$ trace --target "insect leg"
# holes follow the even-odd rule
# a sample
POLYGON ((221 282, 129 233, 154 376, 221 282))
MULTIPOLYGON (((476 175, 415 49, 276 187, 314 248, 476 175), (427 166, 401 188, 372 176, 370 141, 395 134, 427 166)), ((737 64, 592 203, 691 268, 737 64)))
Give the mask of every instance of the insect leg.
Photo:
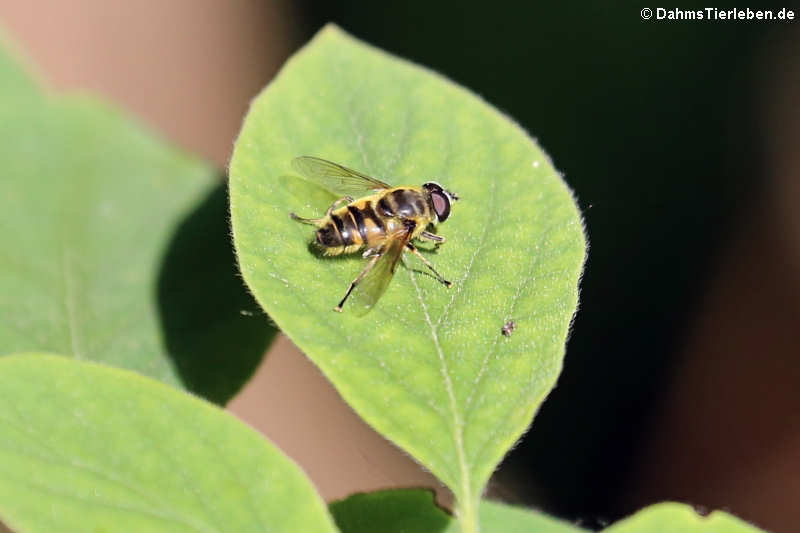
POLYGON ((419 252, 417 248, 410 243, 406 244, 406 248, 419 258, 433 273, 440 282, 444 284, 448 288, 452 286, 452 283, 443 278, 436 270, 430 262, 419 252))
POLYGON ((436 242, 437 244, 441 244, 446 242, 446 238, 426 231, 423 231, 419 236, 420 238, 436 242))
POLYGON ((318 219, 312 219, 304 218, 300 217, 294 213, 289 213, 290 218, 299 222, 310 225, 318 226, 319 222, 323 220, 322 218, 318 219))
POLYGON ((353 290, 364 277, 370 272, 377 262, 381 255, 382 254, 375 254, 370 260, 365 268, 351 283, 345 295, 339 303, 334 309, 335 311, 340 312, 342 311, 342 307, 347 299, 350 295, 353 290))
POLYGON ((339 206, 343 203, 351 203, 355 200, 349 196, 344 196, 333 203, 328 209, 325 216, 330 216, 333 211, 339 206))
POLYGON ((318 226, 321 221, 325 220, 326 217, 330 216, 333 211, 340 205, 345 202, 349 203, 353 202, 353 198, 349 196, 346 196, 335 201, 328 209, 325 216, 317 219, 312 219, 304 218, 300 217, 294 213, 290 213, 290 218, 299 222, 310 225, 318 226))

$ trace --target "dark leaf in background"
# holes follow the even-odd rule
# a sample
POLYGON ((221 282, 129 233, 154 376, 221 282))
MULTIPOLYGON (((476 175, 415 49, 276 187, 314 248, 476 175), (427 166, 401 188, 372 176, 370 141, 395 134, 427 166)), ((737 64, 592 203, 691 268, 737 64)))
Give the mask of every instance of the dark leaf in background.
MULTIPOLYGON (((417 489, 402 489, 381 491, 353 495, 343 500, 330 504, 329 509, 342 533, 457 533, 461 530, 456 520, 448 513, 436 505, 432 491, 417 489)), ((586 530, 564 521, 531 510, 491 501, 482 501, 479 510, 481 533, 585 533, 586 530)))
POLYGON ((239 312, 255 309, 237 275, 228 234, 224 192, 210 167, 173 149, 121 113, 90 98, 41 94, 13 59, 0 50, 0 232, 0 354, 28 351, 50 351, 130 369, 223 403, 247 380, 275 332, 263 315, 245 316, 239 312), (181 334, 195 339, 178 340, 181 334))

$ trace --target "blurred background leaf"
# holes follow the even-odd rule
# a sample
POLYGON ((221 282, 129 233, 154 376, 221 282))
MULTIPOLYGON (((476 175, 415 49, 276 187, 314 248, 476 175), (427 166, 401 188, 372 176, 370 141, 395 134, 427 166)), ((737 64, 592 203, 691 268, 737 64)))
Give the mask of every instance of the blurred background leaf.
POLYGON ((27 100, 34 101, 39 100, 42 96, 40 89, 30 73, 31 67, 29 66, 27 72, 25 66, 19 61, 13 53, 13 43, 0 32, 0 79, 2 79, 2 88, 4 99, 11 102, 20 103, 27 100))
MULTIPOLYGON (((429 490, 408 489, 406 490, 387 490, 353 495, 343 500, 331 503, 330 510, 341 533, 459 533, 458 524, 449 513, 436 506, 433 493, 429 490)), ((581 533, 587 531, 581 528, 534 511, 490 501, 482 501, 479 509, 481 533, 581 533)))
POLYGON ((235 243, 243 275, 259 301, 285 333, 321 368, 347 402, 370 424, 417 459, 450 487, 459 501, 461 516, 469 516, 492 470, 528 425, 560 371, 567 331, 577 300, 577 284, 585 253, 581 221, 569 191, 542 152, 521 129, 472 94, 430 72, 384 54, 329 26, 288 62, 280 74, 254 102, 237 143, 231 165, 231 209, 235 243), (395 184, 420 184, 434 177, 461 196, 448 221, 439 228, 449 241, 429 256, 455 286, 447 290, 410 257, 374 310, 364 318, 331 312, 365 262, 359 257, 327 259, 308 251, 314 230, 289 219, 289 210, 308 216, 322 215, 327 204, 305 205, 283 180, 293 157, 303 154, 321 155, 395 184), (518 326, 512 337, 503 337, 499 329, 512 317, 518 326), (359 72, 358 84, 340 76, 343 72, 359 72))
POLYGON ((0 358, 0 388, 3 404, 0 427, 0 518, 17 533, 73 533, 91 531, 139 532, 215 532, 334 533, 336 529, 326 507, 301 469, 252 429, 211 404, 130 372, 52 355, 26 354, 0 358))
POLYGON ((86 97, 52 97, 38 93, 13 60, 0 49, 0 157, 4 177, 0 182, 0 225, 3 229, 3 245, 0 255, 0 353, 35 350, 55 351, 135 370, 222 403, 229 399, 251 374, 275 332, 239 280, 229 237, 223 187, 208 166, 173 150, 118 112, 86 97))
POLYGON ((401 533, 405 532, 426 533, 459 533, 458 524, 447 512, 435 505, 433 492, 426 490, 409 489, 380 491, 353 495, 343 500, 332 502, 328 507, 341 533, 401 533))
POLYGON ((691 506, 678 503, 663 503, 650 506, 621 521, 603 530, 604 533, 756 533, 764 531, 742 520, 722 511, 715 511, 706 516, 699 515, 691 506))

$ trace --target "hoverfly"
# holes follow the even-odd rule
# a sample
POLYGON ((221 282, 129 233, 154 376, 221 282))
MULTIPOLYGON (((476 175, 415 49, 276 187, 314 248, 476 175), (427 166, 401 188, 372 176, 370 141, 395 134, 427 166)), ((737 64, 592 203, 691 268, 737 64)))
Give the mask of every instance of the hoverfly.
POLYGON ((452 286, 418 250, 411 241, 415 239, 424 239, 440 244, 445 242, 445 238, 427 230, 429 226, 445 221, 449 217, 452 201, 459 200, 458 196, 432 181, 417 187, 411 186, 394 187, 362 173, 317 157, 304 156, 293 159, 292 165, 303 177, 340 197, 327 210, 324 216, 317 218, 302 218, 290 212, 291 219, 317 227, 315 236, 316 244, 321 247, 325 255, 333 256, 353 253, 366 247, 362 257, 370 259, 365 268, 351 283, 346 293, 334 310, 341 312, 343 305, 351 295, 359 302, 357 312, 364 314, 373 307, 385 290, 404 251, 413 253, 430 269, 438 281, 448 287, 452 286))

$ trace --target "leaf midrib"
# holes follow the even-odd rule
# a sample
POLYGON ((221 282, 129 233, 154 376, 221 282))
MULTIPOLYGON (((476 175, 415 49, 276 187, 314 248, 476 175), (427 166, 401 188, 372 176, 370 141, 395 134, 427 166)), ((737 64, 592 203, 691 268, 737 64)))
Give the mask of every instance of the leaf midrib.
MULTIPOLYGON (((452 438, 458 460, 461 486, 461 494, 459 499, 464 502, 472 502, 470 477, 466 457, 466 452, 463 440, 463 424, 458 409, 454 390, 445 355, 438 338, 437 329, 441 316, 435 327, 432 321, 418 284, 413 270, 409 268, 409 277, 414 287, 423 310, 425 320, 429 328, 435 351, 440 363, 440 370, 443 376, 452 418, 453 432, 452 438)), ((358 116, 352 110, 357 90, 349 92, 350 96, 348 106, 349 124, 353 133, 356 137, 358 147, 367 171, 374 174, 374 170, 371 166, 363 143, 364 133, 358 123, 358 116)), ((393 170, 403 159, 405 151, 398 148, 387 172, 393 175, 393 170)), ((400 138, 406 139, 410 131, 410 112, 408 108, 404 108, 404 128, 400 138)), ((490 221, 494 208, 495 193, 496 185, 493 179, 492 204, 492 209, 489 215, 490 221)), ((483 239, 480 248, 484 245, 490 224, 485 224, 483 239)), ((443 312, 443 317, 455 298, 453 298, 443 312)), ((341 65, 335 61, 336 69, 341 71, 341 65)), ((469 269, 464 277, 468 277, 469 269)))
POLYGON ((66 311, 68 332, 69 336, 70 346, 73 356, 78 359, 84 359, 84 351, 81 346, 78 322, 76 315, 75 295, 74 284, 74 274, 70 265, 69 250, 65 244, 62 244, 61 257, 61 270, 64 283, 64 303, 66 311))
MULTIPOLYGON (((492 179, 489 205, 483 210, 486 214, 487 221, 484 225, 481 237, 453 294, 436 320, 432 319, 413 270, 409 270, 410 279, 424 313, 425 320, 433 346, 433 350, 439 360, 440 372, 444 382, 453 429, 451 436, 458 460, 462 488, 465 498, 471 491, 470 461, 467 460, 464 439, 464 422, 463 413, 459 410, 452 377, 447 364, 447 356, 438 336, 438 329, 447 323, 447 318, 454 308, 458 307, 456 301, 461 295, 463 282, 469 279, 474 265, 485 249, 488 242, 491 229, 497 215, 497 179, 492 179)), ((361 123, 361 115, 354 111, 356 101, 364 90, 363 80, 360 85, 348 87, 345 96, 347 103, 346 109, 348 117, 346 123, 354 139, 354 145, 361 157, 365 171, 371 174, 375 174, 364 140, 368 138, 361 123)), ((409 110, 405 109, 403 124, 404 128, 400 135, 403 142, 398 144, 393 156, 386 164, 386 175, 393 175, 393 171, 404 159, 405 151, 402 147, 407 141, 412 122, 409 118, 409 110)), ((477 375, 479 381, 486 372, 486 368, 491 355, 497 348, 497 341, 489 349, 482 361, 477 375)), ((342 58, 328 62, 335 73, 342 74, 347 61, 342 58)), ((516 291, 511 304, 512 313, 517 300, 530 280, 524 278, 516 291)), ((453 150, 449 146, 444 158, 448 162, 453 156, 453 150)), ((333 326, 328 329, 341 338, 343 333, 333 326)), ((423 404, 433 408, 431 403, 424 398, 417 397, 423 404)), ((528 269, 529 273, 534 269, 538 261, 534 259, 528 269)), ((397 381, 386 368, 382 367, 393 381, 397 381)), ((533 251, 542 241, 538 241, 530 247, 533 251)), ((527 158, 529 154, 520 154, 521 158, 527 158)), ((302 301, 305 306, 310 307, 308 302, 302 301)), ((386 315, 394 321, 397 317, 386 315)), ((444 414, 433 409, 440 416, 444 414)), ((448 136, 448 142, 453 140, 448 136)), ((290 127, 295 126, 289 122, 290 127)))
POLYGON ((440 363, 441 372, 444 378, 445 384, 453 419, 453 437, 457 455, 461 477, 461 501, 471 502, 470 485, 470 477, 468 469, 463 441, 463 423, 457 409, 454 391, 446 360, 438 339, 437 328, 431 321, 425 301, 422 296, 413 271, 409 271, 411 281, 414 286, 427 323, 430 329, 431 335, 440 363))
MULTIPOLYGON (((471 477, 465 448, 463 427, 464 421, 458 407, 444 351, 438 339, 438 328, 444 321, 455 301, 462 291, 461 283, 468 279, 473 265, 488 241, 488 234, 493 225, 489 223, 496 215, 496 180, 491 180, 490 206, 487 210, 487 221, 484 225, 484 230, 479 244, 471 257, 461 281, 456 287, 456 291, 448 302, 437 320, 436 325, 432 321, 423 297, 422 296, 413 271, 410 271, 410 277, 424 312, 425 320, 429 327, 434 346, 439 359, 451 410, 453 419, 453 438, 459 464, 459 470, 461 474, 461 500, 465 502, 471 502, 472 498, 471 489, 471 477)), ((479 375, 483 372, 483 368, 480 369, 479 375)), ((485 359, 482 366, 486 364, 485 359)))
MULTIPOLYGON (((464 442, 463 420, 458 407, 452 380, 444 351, 438 338, 438 328, 444 321, 455 301, 462 291, 461 284, 457 284, 456 291, 446 305, 435 324, 432 321, 413 270, 409 268, 409 277, 414 287, 428 326, 435 351, 440 363, 440 371, 443 377, 452 419, 452 437, 458 461, 460 480, 461 501, 471 506, 472 496, 472 482, 464 442)), ((496 179, 491 179, 490 205, 486 210, 487 214, 479 244, 476 248, 461 279, 462 283, 469 278, 472 266, 488 241, 489 232, 494 225, 490 223, 496 216, 496 196, 497 184, 496 179)), ((349 125, 355 137, 365 168, 369 173, 374 174, 374 170, 370 164, 369 159, 363 145, 364 134, 358 123, 358 116, 352 110, 357 90, 351 90, 349 94, 348 105, 349 125)), ((407 139, 410 130, 409 109, 404 107, 404 128, 400 138, 407 139)), ((393 170, 403 159, 403 151, 398 148, 387 172, 393 175, 393 170)), ((478 376, 483 373, 488 358, 484 358, 478 376)), ((452 149, 447 151, 446 160, 452 158, 452 149)), ((342 70, 338 62, 333 62, 338 72, 342 70)), ((448 136, 448 140, 452 140, 452 136, 448 136)))

